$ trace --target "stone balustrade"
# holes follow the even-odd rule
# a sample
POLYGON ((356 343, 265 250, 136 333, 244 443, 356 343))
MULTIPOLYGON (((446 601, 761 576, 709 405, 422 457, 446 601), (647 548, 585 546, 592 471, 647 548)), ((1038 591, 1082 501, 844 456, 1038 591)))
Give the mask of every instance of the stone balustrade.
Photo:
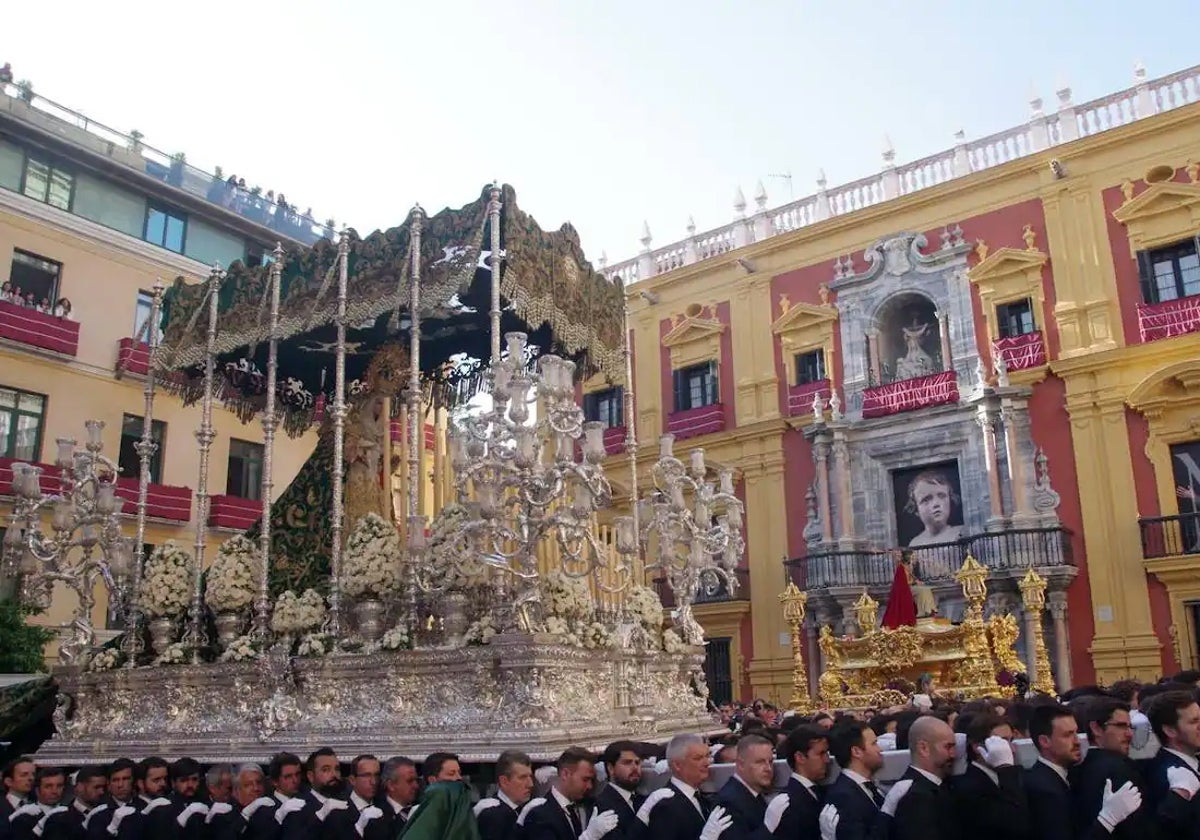
POLYGON ((654 249, 648 224, 643 226, 639 256, 610 265, 602 255, 598 266, 608 277, 629 284, 724 254, 743 246, 906 195, 1033 154, 1064 143, 1126 125, 1137 120, 1200 101, 1200 65, 1149 81, 1143 66, 1136 66, 1132 87, 1080 105, 1073 104, 1071 88, 1064 86, 1056 91, 1057 108, 1048 114, 1039 96, 1031 100, 1028 122, 970 142, 958 131, 953 148, 903 165, 895 165, 895 151, 889 142, 883 152, 883 166, 880 172, 844 185, 829 187, 823 173, 818 176, 816 193, 768 210, 766 190, 759 183, 755 197, 755 210, 747 216, 747 203, 739 188, 735 197, 733 223, 698 233, 694 222, 689 221, 687 238, 654 249))

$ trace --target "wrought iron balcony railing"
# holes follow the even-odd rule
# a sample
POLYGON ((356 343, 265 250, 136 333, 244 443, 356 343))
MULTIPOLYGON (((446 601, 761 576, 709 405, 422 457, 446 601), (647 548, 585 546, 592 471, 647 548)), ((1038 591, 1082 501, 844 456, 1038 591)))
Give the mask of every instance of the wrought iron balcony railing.
POLYGON ((1144 560, 1174 556, 1200 554, 1200 511, 1178 515, 1157 517, 1141 517, 1139 521, 1144 560))
MULTIPOLYGON (((1073 565, 1070 530, 1057 528, 1017 529, 971 536, 950 543, 911 549, 917 576, 925 583, 951 581, 969 553, 990 570, 999 573, 1019 573, 1031 568, 1043 569, 1073 565)), ((789 576, 800 588, 808 591, 840 587, 857 588, 885 588, 891 585, 898 550, 864 549, 860 550, 817 552, 785 562, 789 576)))

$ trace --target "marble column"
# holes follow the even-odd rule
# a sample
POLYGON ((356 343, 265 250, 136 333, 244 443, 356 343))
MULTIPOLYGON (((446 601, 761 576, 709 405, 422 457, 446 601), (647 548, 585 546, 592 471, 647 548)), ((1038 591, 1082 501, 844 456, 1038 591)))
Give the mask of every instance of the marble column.
POLYGON ((943 371, 953 371, 954 367, 949 330, 949 321, 947 312, 938 311, 937 316, 943 364, 943 371))
POLYGON ((855 532, 853 521, 853 505, 849 454, 844 431, 835 431, 832 449, 839 501, 838 505, 839 523, 839 540, 850 540, 854 538, 855 532))
POLYGON ((879 343, 879 338, 878 331, 872 330, 866 333, 868 352, 868 361, 870 377, 869 385, 876 386, 882 385, 879 343))
POLYGON ((1025 466, 1018 438, 1016 418, 1017 414, 1013 407, 1006 401, 1001 410, 1009 481, 1012 491, 1013 513, 1018 516, 1032 516, 1029 497, 1025 466))
POLYGON ((1072 680, 1067 617, 1068 608, 1067 593, 1063 591, 1054 591, 1047 594, 1047 608, 1051 614, 1054 637, 1054 651, 1056 684, 1061 690, 1072 685, 1072 680))
POLYGON ((985 454, 985 466, 987 474, 990 500, 990 519, 994 521, 1003 519, 1004 515, 1002 490, 998 468, 996 429, 996 414, 984 403, 979 403, 976 419, 983 434, 985 454))
POLYGON ((828 543, 833 540, 832 527, 830 486, 829 451, 830 440, 828 432, 821 431, 813 438, 813 453, 816 469, 816 481, 818 486, 817 497, 819 515, 822 533, 822 541, 828 543))
POLYGON ((1038 683, 1041 675, 1041 669, 1049 667, 1049 662, 1040 662, 1037 653, 1037 639, 1038 625, 1041 620, 1041 614, 1023 607, 1022 612, 1023 638, 1024 656, 1026 663, 1027 673, 1031 686, 1038 683))

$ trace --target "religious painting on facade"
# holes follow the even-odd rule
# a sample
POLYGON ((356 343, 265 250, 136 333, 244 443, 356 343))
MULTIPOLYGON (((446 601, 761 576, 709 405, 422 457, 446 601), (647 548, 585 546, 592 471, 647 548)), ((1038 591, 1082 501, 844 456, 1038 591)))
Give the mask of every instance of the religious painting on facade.
POLYGON ((964 524, 960 480, 957 461, 948 461, 918 467, 892 471, 892 478, 898 542, 899 546, 916 548, 953 542, 961 538, 964 524))
POLYGON ((1171 446, 1171 458, 1174 484, 1180 518, 1181 547, 1183 551, 1190 554, 1200 552, 1200 440, 1171 446))

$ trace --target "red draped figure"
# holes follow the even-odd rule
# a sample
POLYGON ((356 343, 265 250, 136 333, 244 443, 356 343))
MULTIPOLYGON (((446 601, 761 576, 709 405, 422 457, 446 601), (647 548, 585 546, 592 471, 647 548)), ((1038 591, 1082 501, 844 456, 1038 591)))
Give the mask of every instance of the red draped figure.
POLYGON ((916 603, 911 587, 907 564, 902 560, 896 566, 891 589, 882 621, 882 626, 886 629, 896 629, 902 626, 916 626, 916 603))

